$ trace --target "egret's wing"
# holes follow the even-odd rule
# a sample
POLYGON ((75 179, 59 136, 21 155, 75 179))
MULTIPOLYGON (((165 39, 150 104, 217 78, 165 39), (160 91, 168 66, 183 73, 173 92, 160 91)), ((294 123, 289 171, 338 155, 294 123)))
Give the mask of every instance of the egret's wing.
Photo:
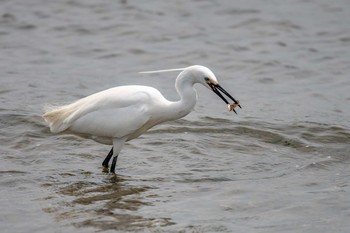
MULTIPOLYGON (((71 127, 74 123, 80 119, 85 119, 85 122, 92 122, 100 121, 111 122, 114 116, 114 121, 122 117, 131 116, 134 114, 140 113, 140 106, 146 106, 147 102, 149 102, 151 97, 149 93, 154 93, 156 90, 152 88, 140 86, 123 86, 121 87, 112 88, 86 97, 68 105, 60 107, 52 111, 46 113, 42 116, 48 123, 52 132, 61 132, 71 127), (107 117, 109 121, 105 120, 107 117)), ((142 121, 139 119, 135 119, 135 121, 142 121)), ((87 123, 82 124, 87 127, 87 123)), ((103 124, 101 123, 96 125, 103 124)))
POLYGON ((97 111, 93 111, 83 115, 70 124, 69 130, 76 133, 86 134, 103 137, 123 137, 132 134, 142 127, 148 122, 150 118, 147 112, 147 108, 142 104, 137 104, 126 107, 120 108, 108 108, 100 109, 97 111))

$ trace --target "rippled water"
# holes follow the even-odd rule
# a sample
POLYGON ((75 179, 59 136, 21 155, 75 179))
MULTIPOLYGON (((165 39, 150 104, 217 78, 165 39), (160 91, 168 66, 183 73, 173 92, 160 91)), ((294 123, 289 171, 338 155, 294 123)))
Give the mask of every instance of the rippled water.
POLYGON ((0 141, 1 145, 0 184, 0 220, 1 232, 221 232, 348 232, 350 212, 349 186, 350 170, 350 91, 350 4, 347 0, 241 1, 82 1, 5 0, 0 2, 0 141), (118 160, 116 176, 103 173, 100 165, 110 148, 72 135, 51 134, 41 118, 43 106, 48 103, 63 104, 109 87, 127 84, 141 84, 157 87, 168 99, 175 100, 177 95, 173 87, 176 73, 157 75, 138 75, 137 71, 181 67, 199 63, 211 68, 221 83, 242 105, 238 115, 227 112, 225 103, 202 87, 198 87, 199 100, 194 112, 183 119, 161 125, 125 146, 118 160))

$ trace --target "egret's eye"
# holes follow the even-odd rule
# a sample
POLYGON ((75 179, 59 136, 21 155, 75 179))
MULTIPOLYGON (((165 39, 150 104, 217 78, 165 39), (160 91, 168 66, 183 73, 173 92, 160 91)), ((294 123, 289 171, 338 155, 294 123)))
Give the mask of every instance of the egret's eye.
POLYGON ((204 78, 206 82, 210 82, 210 79, 207 77, 204 78))

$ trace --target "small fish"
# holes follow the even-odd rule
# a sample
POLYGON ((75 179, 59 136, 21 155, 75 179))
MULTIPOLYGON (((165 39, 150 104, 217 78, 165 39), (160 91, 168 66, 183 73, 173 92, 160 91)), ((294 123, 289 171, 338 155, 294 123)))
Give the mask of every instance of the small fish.
POLYGON ((237 100, 237 103, 228 104, 228 108, 229 112, 232 111, 234 111, 237 115, 237 111, 236 113, 235 109, 238 105, 239 107, 240 105, 239 100, 237 100))

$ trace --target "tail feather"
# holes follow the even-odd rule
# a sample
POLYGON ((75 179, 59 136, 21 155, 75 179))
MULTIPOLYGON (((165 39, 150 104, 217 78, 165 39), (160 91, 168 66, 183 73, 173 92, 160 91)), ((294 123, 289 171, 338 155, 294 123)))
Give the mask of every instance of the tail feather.
POLYGON ((68 105, 57 107, 49 111, 48 111, 42 116, 44 119, 49 125, 51 132, 56 133, 61 132, 69 128, 69 119, 73 112, 74 113, 76 109, 75 109, 73 104, 69 104, 71 105, 68 105))

